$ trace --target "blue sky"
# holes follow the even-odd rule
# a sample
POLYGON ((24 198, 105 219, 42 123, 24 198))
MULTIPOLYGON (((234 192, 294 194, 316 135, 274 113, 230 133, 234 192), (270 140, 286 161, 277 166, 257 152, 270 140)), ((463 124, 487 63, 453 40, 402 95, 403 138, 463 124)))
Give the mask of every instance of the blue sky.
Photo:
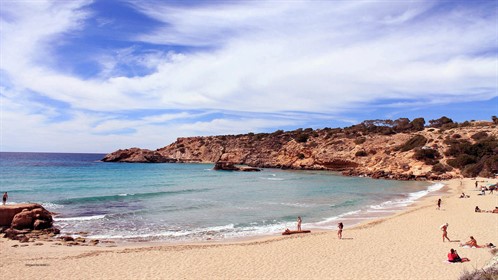
POLYGON ((498 36, 497 1, 180 1, 126 1, 112 0, 90 1, 17 1, 3 0, 0 4, 0 60, 1 120, 0 151, 81 152, 110 152, 120 148, 137 147, 156 149, 171 143, 178 137, 263 132, 303 128, 344 127, 369 119, 388 119, 425 117, 426 121, 445 115, 457 121, 472 120, 489 120, 492 115, 498 115, 498 36))

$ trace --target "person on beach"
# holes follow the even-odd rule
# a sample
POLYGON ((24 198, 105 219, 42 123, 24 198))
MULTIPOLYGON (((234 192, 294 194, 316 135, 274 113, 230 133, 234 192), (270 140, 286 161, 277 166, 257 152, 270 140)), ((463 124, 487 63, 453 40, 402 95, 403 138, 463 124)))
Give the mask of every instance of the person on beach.
POLYGON ((300 216, 298 216, 297 221, 297 230, 300 231, 302 230, 301 227, 302 220, 300 216))
POLYGON ((441 198, 439 198, 437 204, 437 210, 440 210, 441 202, 442 202, 441 198))
POLYGON ((450 242, 452 241, 448 238, 447 233, 447 229, 449 225, 450 224, 446 223, 442 225, 441 226, 440 228, 443 232, 443 236, 442 234, 443 242, 445 242, 445 238, 450 242))
POLYGON ((495 207, 495 209, 490 212, 494 213, 498 213, 498 207, 495 207))
POLYGON ((5 205, 8 198, 8 194, 6 191, 3 195, 3 205, 5 205))
POLYGON ((479 187, 478 186, 478 181, 476 180, 475 184, 475 188, 479 187))
POLYGON ((463 244, 460 244, 461 248, 463 246, 468 246, 472 248, 473 247, 478 248, 482 248, 482 246, 477 245, 477 242, 473 236, 470 236, 470 240, 463 244))
POLYGON ((342 239, 343 223, 341 222, 339 222, 338 225, 338 230, 337 234, 339 239, 342 239))
POLYGON ((475 208, 475 212, 481 212, 481 210, 477 205, 475 208))
POLYGON ((456 250, 452 249, 451 249, 449 254, 448 252, 448 261, 453 263, 460 262, 466 262, 471 261, 467 258, 460 258, 460 256, 458 255, 456 250))

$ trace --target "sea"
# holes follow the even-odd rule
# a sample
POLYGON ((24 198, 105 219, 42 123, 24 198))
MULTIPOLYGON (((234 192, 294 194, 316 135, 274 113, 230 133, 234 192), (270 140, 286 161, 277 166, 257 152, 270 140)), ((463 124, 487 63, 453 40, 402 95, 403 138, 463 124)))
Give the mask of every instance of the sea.
POLYGON ((55 226, 61 229, 61 234, 98 239, 106 239, 121 242, 170 242, 174 243, 236 240, 266 236, 278 235, 287 228, 296 230, 296 218, 301 215, 303 221, 302 228, 314 230, 336 230, 338 222, 343 222, 346 229, 358 223, 392 214, 405 208, 423 196, 432 195, 444 186, 440 183, 412 181, 379 180, 357 177, 346 177, 334 172, 264 169, 260 172, 245 172, 215 171, 212 164, 168 163, 155 164, 147 163, 114 163, 102 162, 103 154, 35 153, 22 153, 0 152, 0 193, 9 192, 8 204, 33 202, 42 204, 47 210, 55 213, 55 226))

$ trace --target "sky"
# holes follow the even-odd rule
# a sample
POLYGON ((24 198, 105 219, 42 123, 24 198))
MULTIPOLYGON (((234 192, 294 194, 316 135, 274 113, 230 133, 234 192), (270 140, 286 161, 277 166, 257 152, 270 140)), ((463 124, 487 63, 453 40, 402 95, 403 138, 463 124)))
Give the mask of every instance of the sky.
POLYGON ((488 120, 498 113, 498 0, 454 1, 340 1, 336 0, 322 1, 277 0, 269 1, 157 1, 96 0, 46 1, 1 0, 0 5, 0 151, 33 152, 85 152, 108 153, 118 149, 134 147, 156 149, 174 142, 177 137, 254 133, 303 128, 346 127, 366 120, 424 117, 426 122, 446 115, 455 121, 488 120))

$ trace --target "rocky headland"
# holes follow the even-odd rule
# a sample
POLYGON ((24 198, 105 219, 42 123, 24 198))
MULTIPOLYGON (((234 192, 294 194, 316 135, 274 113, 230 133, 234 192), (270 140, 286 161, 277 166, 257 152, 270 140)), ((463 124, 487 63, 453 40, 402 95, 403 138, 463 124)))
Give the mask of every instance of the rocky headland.
POLYGON ((347 128, 299 129, 292 131, 277 131, 269 133, 178 138, 176 142, 154 151, 136 148, 115 151, 105 156, 104 162, 139 162, 162 163, 167 162, 190 163, 214 163, 221 162, 260 168, 272 168, 339 171, 346 175, 405 180, 429 180, 448 179, 458 177, 494 177, 498 172, 498 121, 495 116, 492 122, 484 121, 467 121, 459 124, 445 117, 430 121, 426 127, 424 118, 418 118, 411 121, 406 118, 395 120, 370 120, 347 128))

